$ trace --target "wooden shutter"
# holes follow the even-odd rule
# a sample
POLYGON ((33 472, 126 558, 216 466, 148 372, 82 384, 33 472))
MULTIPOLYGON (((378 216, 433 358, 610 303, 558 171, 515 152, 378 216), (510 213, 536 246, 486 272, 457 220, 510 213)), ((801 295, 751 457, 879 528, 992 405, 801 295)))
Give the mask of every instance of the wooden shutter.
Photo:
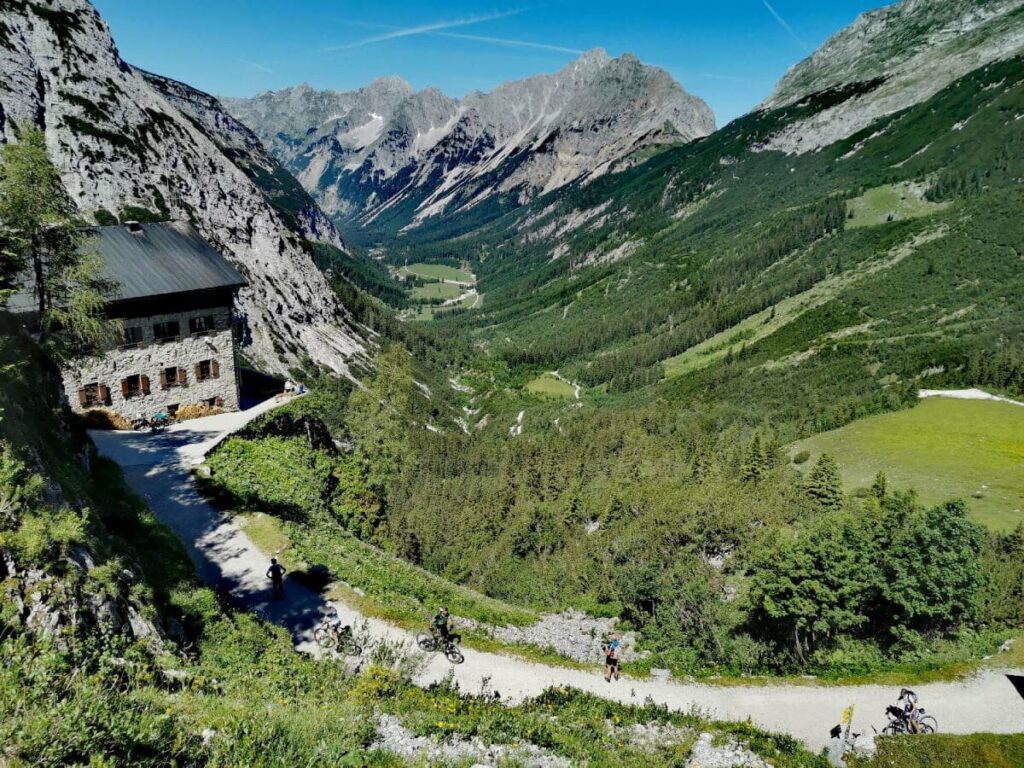
POLYGON ((145 395, 150 395, 150 381, 148 376, 142 375, 140 379, 142 393, 145 395))
POLYGON ((211 360, 210 364, 211 378, 219 378, 219 364, 217 360, 211 360))
POLYGON ((105 385, 101 384, 98 388, 99 401, 103 404, 110 404, 110 395, 109 388, 105 385))
POLYGON ((129 397, 129 388, 127 379, 123 379, 121 382, 121 389, 122 397, 126 399, 129 397))
POLYGON ((161 371, 160 376, 160 383, 161 389, 168 389, 168 382, 167 373, 166 369, 161 371))
POLYGON ((216 408, 222 408, 224 404, 223 398, 220 397, 216 397, 214 403, 216 408))
POLYGON ((202 381, 201 366, 197 363, 194 367, 194 377, 195 381, 202 381))
POLYGON ((78 394, 79 402, 80 406, 85 407, 88 400, 86 390, 87 389, 83 388, 78 390, 78 394))
POLYGON ((177 374, 178 380, 177 382, 179 386, 187 386, 186 378, 187 376, 185 368, 178 368, 178 372, 177 374))

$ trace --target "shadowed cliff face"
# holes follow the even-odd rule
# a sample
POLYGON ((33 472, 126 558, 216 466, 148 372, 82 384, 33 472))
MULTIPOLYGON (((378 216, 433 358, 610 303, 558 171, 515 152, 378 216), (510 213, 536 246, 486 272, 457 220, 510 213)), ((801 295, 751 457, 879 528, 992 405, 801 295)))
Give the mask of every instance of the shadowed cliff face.
POLYGON ((301 243, 306 238, 342 245, 336 231, 289 175, 259 145, 255 137, 226 114, 215 99, 183 85, 135 70, 121 59, 105 23, 85 0, 54 0, 45 6, 13 0, 0 6, 0 64, 0 141, 14 140, 17 125, 25 123, 45 130, 51 157, 62 172, 65 185, 87 219, 101 209, 119 215, 127 208, 143 208, 157 218, 191 221, 207 239, 235 263, 250 282, 238 300, 248 328, 245 355, 270 369, 282 372, 305 356, 342 373, 349 359, 362 353, 363 343, 301 243))
POLYGON ((431 88, 417 93, 400 78, 383 78, 355 92, 316 91, 305 85, 246 99, 223 99, 229 111, 251 128, 317 199, 330 215, 370 227, 382 217, 393 217, 395 226, 414 226, 431 217, 462 210, 496 196, 506 196, 516 205, 573 181, 601 176, 638 149, 656 144, 684 142, 708 135, 715 127, 713 114, 701 100, 687 93, 663 70, 643 65, 631 54, 613 60, 602 49, 587 53, 561 71, 505 84, 488 94, 474 92, 457 101, 431 88))

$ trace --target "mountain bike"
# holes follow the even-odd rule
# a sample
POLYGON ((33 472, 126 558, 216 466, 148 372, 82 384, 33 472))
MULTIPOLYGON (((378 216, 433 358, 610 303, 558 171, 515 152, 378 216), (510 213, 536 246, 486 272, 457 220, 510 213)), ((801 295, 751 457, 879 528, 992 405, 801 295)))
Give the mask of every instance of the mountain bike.
POLYGON ((346 625, 340 629, 333 627, 325 617, 319 623, 314 630, 313 636, 318 645, 322 648, 351 656, 360 656, 363 650, 361 645, 354 638, 351 627, 346 625))
MULTIPOLYGON (((417 644, 420 649, 426 652, 436 652, 442 650, 442 642, 437 633, 431 632, 422 632, 417 635, 417 644)), ((449 639, 444 645, 443 651, 446 658, 453 664, 460 664, 464 662, 464 657, 459 647, 459 639, 456 637, 449 639)))
MULTIPOLYGON (((911 730, 909 721, 902 709, 896 706, 889 705, 885 711, 888 718, 888 724, 881 730, 881 735, 888 735, 911 734, 915 732, 911 730)), ((938 732, 937 720, 932 716, 927 714, 925 710, 922 708, 918 710, 919 714, 918 721, 920 725, 920 734, 929 734, 938 732)))

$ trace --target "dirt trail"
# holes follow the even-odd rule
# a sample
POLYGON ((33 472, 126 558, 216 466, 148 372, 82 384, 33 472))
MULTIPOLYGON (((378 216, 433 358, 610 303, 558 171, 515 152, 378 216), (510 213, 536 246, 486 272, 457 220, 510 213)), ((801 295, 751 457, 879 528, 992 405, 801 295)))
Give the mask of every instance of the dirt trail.
MULTIPOLYGON (((299 651, 315 652, 310 630, 330 604, 320 595, 288 581, 286 601, 271 601, 266 571, 270 561, 231 520, 223 516, 198 493, 189 471, 207 449, 275 404, 269 402, 247 412, 190 421, 160 435, 93 431, 93 438, 102 453, 120 463, 132 488, 146 499, 154 513, 182 539, 204 582, 227 588, 243 604, 290 629, 299 651)), ((599 672, 548 666, 510 656, 465 649, 466 663, 454 668, 435 653, 416 682, 428 685, 452 670, 463 691, 479 691, 486 678, 507 703, 537 695, 550 686, 570 686, 621 702, 639 703, 647 698, 681 711, 697 710, 718 719, 747 720, 769 730, 792 734, 815 750, 822 748, 846 705, 855 705, 855 729, 884 725, 883 707, 895 699, 895 687, 871 685, 835 687, 821 686, 759 685, 730 687, 625 678, 616 683, 606 683, 599 672)), ((923 705, 937 718, 942 732, 959 733, 983 732, 1011 733, 1024 731, 1024 700, 1002 670, 988 670, 965 681, 914 686, 923 705)), ((413 643, 408 632, 371 617, 366 622, 372 638, 413 643)), ((361 624, 364 618, 342 603, 335 605, 347 623, 361 624)))

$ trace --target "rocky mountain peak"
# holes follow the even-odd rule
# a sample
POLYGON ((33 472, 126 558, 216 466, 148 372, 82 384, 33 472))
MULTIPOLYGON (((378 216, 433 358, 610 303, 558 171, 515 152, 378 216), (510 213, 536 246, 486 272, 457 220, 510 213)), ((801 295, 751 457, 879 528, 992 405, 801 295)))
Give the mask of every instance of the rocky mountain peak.
POLYGON ((862 14, 851 25, 836 34, 810 56, 792 68, 760 108, 769 109, 794 104, 813 94, 857 84, 850 98, 806 120, 792 125, 765 146, 790 152, 812 151, 858 132, 877 120, 930 98, 955 80, 988 63, 1020 54, 1024 49, 1024 27, 1019 20, 1024 0, 903 0, 896 4, 862 14))
POLYGON ((353 92, 318 91, 297 100, 266 93, 250 99, 226 99, 225 107, 250 128, 337 220, 373 226, 393 210, 405 211, 398 226, 413 226, 440 213, 460 210, 502 196, 519 203, 566 184, 599 176, 636 150, 655 142, 692 140, 709 134, 716 126, 708 106, 685 91, 666 71, 643 64, 631 53, 613 59, 604 49, 594 48, 556 72, 502 84, 489 93, 474 90, 458 101, 431 87, 415 93, 403 80, 404 89, 388 78, 389 88, 381 88, 382 79, 353 92))

